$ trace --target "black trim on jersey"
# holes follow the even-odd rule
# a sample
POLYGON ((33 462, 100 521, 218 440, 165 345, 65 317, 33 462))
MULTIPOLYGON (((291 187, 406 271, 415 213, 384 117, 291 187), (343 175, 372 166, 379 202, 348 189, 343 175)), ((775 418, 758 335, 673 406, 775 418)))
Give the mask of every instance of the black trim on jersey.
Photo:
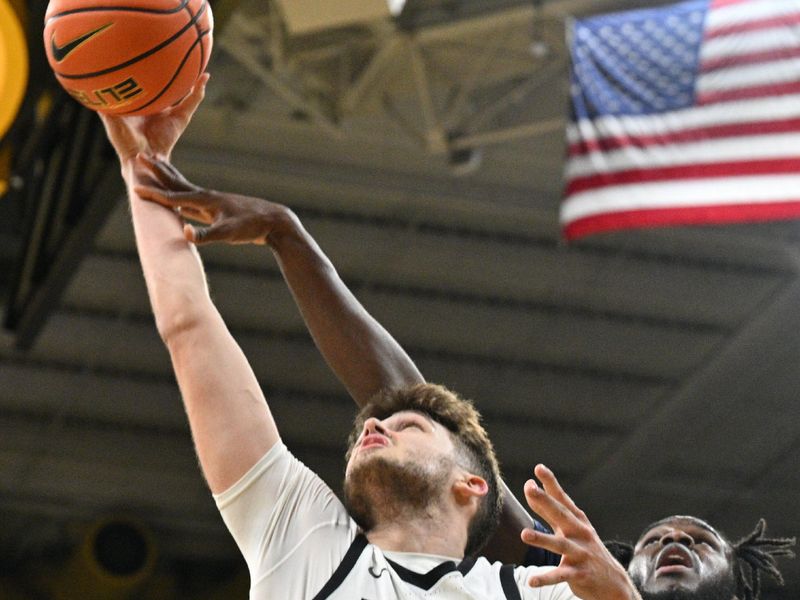
POLYGON ((457 569, 463 576, 466 576, 475 564, 476 563, 476 559, 472 557, 465 557, 458 566, 457 569))
POLYGON ((330 596, 344 581, 355 565, 360 555, 369 543, 365 535, 359 533, 354 539, 350 546, 341 563, 319 593, 315 596, 313 600, 322 600, 330 596))
POLYGON ((410 570, 387 558, 386 559, 393 569, 404 581, 427 591, 431 588, 443 577, 449 573, 457 570, 456 564, 452 561, 447 561, 440 564, 424 574, 420 574, 410 570))
POLYGON ((508 600, 522 600, 516 581, 514 574, 515 570, 515 566, 510 564, 505 564, 500 569, 499 575, 502 588, 508 600))
MULTIPOLYGON (((457 565, 452 561, 447 561, 435 567, 424 574, 416 573, 385 557, 388 563, 401 579, 424 590, 428 591, 443 577, 449 573, 457 571, 466 576, 476 563, 476 558, 466 557, 457 565)), ((344 581, 352 570, 362 553, 369 543, 364 534, 357 534, 339 566, 317 595, 312 600, 324 600, 333 594, 344 581)), ((522 600, 514 576, 514 565, 504 565, 500 570, 500 579, 502 588, 508 600, 522 600)))

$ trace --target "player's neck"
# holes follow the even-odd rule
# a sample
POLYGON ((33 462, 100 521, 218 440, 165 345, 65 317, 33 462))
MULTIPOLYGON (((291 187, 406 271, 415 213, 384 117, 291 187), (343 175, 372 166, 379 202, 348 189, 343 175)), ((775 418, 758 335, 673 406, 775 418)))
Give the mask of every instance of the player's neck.
POLYGON ((460 519, 461 515, 446 515, 438 514, 434 516, 424 516, 417 518, 378 524, 366 534, 370 542, 383 550, 401 552, 407 552, 436 555, 457 558, 463 557, 467 536, 467 524, 460 519))

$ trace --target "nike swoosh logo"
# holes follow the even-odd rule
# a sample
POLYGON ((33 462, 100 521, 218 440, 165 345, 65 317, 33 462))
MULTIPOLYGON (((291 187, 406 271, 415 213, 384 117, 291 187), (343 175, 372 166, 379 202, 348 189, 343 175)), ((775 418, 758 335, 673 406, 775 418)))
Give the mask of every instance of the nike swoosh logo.
POLYGON ((368 571, 373 578, 378 579, 381 577, 384 572, 388 572, 388 569, 384 567, 376 574, 371 565, 368 569, 368 571))
POLYGON ((81 35, 60 47, 55 41, 55 32, 51 37, 51 48, 52 54, 57 62, 61 62, 78 47, 90 39, 112 26, 113 22, 101 26, 93 30, 81 35))

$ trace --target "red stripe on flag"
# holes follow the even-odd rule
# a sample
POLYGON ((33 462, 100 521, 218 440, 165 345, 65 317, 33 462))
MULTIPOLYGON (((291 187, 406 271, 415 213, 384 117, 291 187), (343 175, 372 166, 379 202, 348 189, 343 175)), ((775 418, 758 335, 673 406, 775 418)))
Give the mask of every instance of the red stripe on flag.
POLYGON ((790 13, 768 18, 750 20, 739 23, 711 28, 707 29, 704 36, 705 40, 736 34, 778 27, 791 27, 800 24, 800 13, 790 13))
POLYGON ((663 146, 679 143, 684 143, 732 137, 800 132, 800 118, 773 121, 737 123, 697 128, 661 135, 604 137, 596 140, 582 140, 569 146, 567 152, 570 158, 585 155, 591 152, 606 152, 628 147, 645 148, 651 146, 663 146))
POLYGON ((746 65, 796 58, 800 55, 800 48, 781 48, 746 54, 726 56, 705 61, 701 63, 700 68, 701 75, 717 70, 746 65))
POLYGON ((727 6, 739 4, 747 2, 751 2, 753 0, 712 0, 711 6, 711 10, 727 6))
POLYGON ((762 97, 786 95, 800 92, 800 81, 791 81, 786 83, 757 86, 709 92, 698 94, 696 103, 699 105, 705 105, 747 99, 762 97))
POLYGON ((800 199, 788 199, 782 202, 706 206, 700 207, 682 207, 628 211, 602 214, 573 221, 564 225, 562 233, 567 240, 573 240, 587 235, 631 228, 646 228, 673 225, 692 225, 718 223, 729 223, 792 219, 800 217, 800 199))
POLYGON ((676 166, 633 169, 611 173, 601 173, 572 179, 568 182, 565 193, 567 197, 586 191, 606 187, 662 181, 760 175, 797 174, 800 170, 800 158, 781 159, 719 162, 715 163, 697 163, 676 166))

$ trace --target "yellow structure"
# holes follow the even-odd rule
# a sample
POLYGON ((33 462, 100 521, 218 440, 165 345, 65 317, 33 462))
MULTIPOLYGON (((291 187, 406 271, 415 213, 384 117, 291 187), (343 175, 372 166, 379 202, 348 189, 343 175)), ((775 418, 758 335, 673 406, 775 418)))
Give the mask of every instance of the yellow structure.
POLYGON ((43 570, 41 574, 41 586, 46 597, 53 600, 126 600, 136 597, 138 592, 148 581, 154 573, 156 561, 156 552, 154 536, 141 522, 124 517, 114 517, 95 522, 84 534, 81 542, 66 563, 54 569, 43 570))
MULTIPOLYGON (((19 110, 27 85, 29 69, 29 58, 23 24, 24 12, 24 4, 15 0, 0 0, 0 140, 4 137, 14 120, 19 110)), ((0 197, 5 193, 8 183, 8 170, 0 163, 0 197)))
POLYGON ((0 139, 4 136, 15 118, 21 104, 27 84, 29 68, 28 50, 21 18, 8 0, 0 0, 0 139))

